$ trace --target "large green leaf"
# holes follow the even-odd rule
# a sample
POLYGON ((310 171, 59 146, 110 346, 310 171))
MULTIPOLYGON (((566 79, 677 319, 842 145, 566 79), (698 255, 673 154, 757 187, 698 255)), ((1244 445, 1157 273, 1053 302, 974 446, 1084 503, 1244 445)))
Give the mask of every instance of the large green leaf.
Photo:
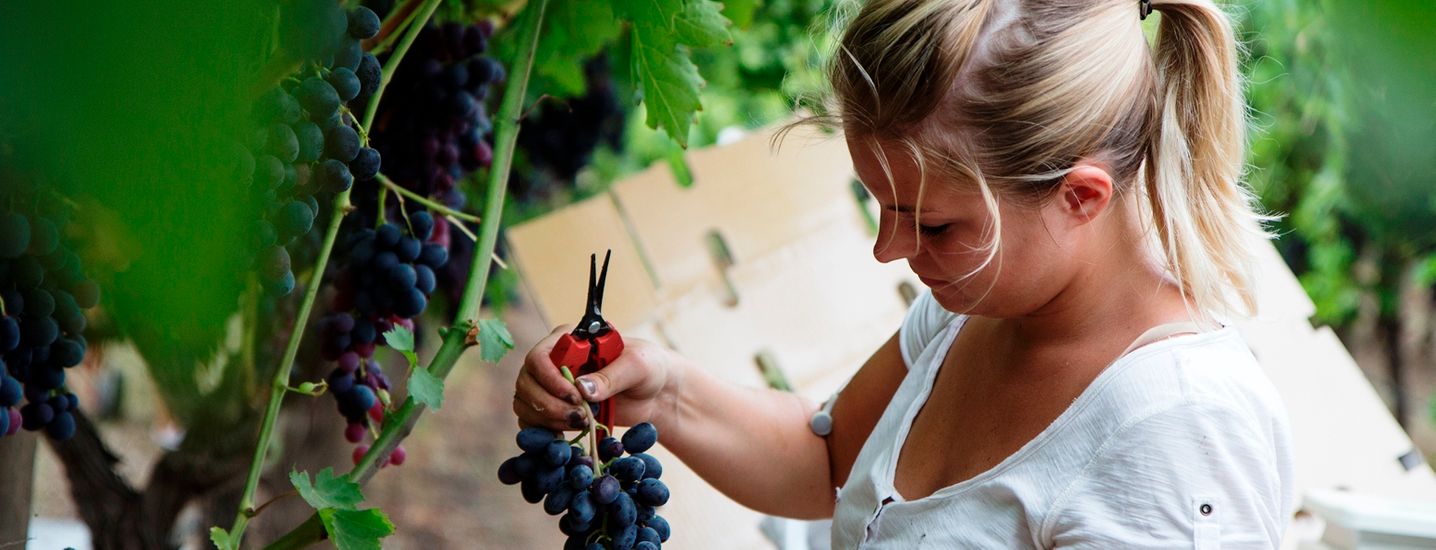
POLYGON ((381 550, 380 540, 394 533, 394 525, 379 509, 349 510, 326 508, 318 512, 331 541, 340 550, 381 550))

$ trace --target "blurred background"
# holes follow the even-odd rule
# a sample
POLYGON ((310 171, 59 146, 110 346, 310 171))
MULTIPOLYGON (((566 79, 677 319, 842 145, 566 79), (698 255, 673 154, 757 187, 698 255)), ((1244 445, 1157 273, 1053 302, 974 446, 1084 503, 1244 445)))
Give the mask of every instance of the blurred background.
MULTIPOLYGON (((84 346, 83 362, 65 370, 65 390, 78 396, 76 436, 62 443, 25 429, 0 439, 0 548, 147 547, 130 534, 148 530, 165 546, 210 547, 209 528, 233 523, 273 372, 285 349, 332 213, 329 178, 303 162, 305 144, 276 167, 269 194, 252 192, 269 157, 286 156, 266 125, 254 130, 254 107, 272 87, 297 93, 305 70, 328 75, 353 52, 298 52, 332 14, 296 2, 244 0, 211 5, 169 1, 100 4, 32 3, 8 6, 0 24, 0 89, 0 209, 51 223, 55 244, 30 261, 54 276, 84 319, 56 319, 65 337, 84 346), (284 249, 283 270, 269 253, 284 249)), ((555 0, 530 80, 496 251, 480 314, 506 322, 516 349, 494 364, 467 353, 447 380, 445 406, 423 418, 404 443, 408 461, 382 470, 365 488, 366 504, 382 508, 397 528, 385 548, 555 548, 564 541, 553 520, 494 477, 499 463, 514 454, 511 388, 524 351, 557 324, 574 322, 581 313, 554 282, 582 289, 585 258, 562 256, 578 241, 589 252, 666 230, 645 224, 640 205, 671 190, 696 189, 695 175, 741 170, 716 151, 765 141, 770 128, 794 117, 794 105, 821 89, 821 65, 834 37, 829 27, 837 0, 734 0, 720 6, 731 40, 685 49, 702 78, 701 107, 690 129, 653 128, 635 75, 630 23, 590 33, 555 0), (575 219, 577 208, 614 209, 614 225, 574 226, 544 220, 575 219)), ((1275 248, 1313 305, 1310 326, 1331 328, 1416 452, 1401 460, 1415 470, 1436 452, 1436 22, 1436 4, 1426 1, 1244 0, 1223 2, 1238 23, 1252 120, 1248 180, 1277 220, 1275 248)), ((432 266, 422 314, 405 316, 415 327, 421 364, 433 357, 468 279, 495 150, 491 123, 520 46, 515 35, 524 1, 442 0, 373 109, 366 89, 334 115, 340 126, 371 118, 362 139, 382 156, 388 183, 355 175, 351 201, 359 213, 344 224, 294 365, 294 383, 325 378, 334 368, 334 318, 353 307, 363 229, 429 209, 438 220, 424 242, 442 246, 449 262, 432 266)), ((258 502, 289 493, 288 471, 348 470, 355 448, 330 396, 286 398, 258 502)), ((676 286, 657 245, 626 260, 634 285, 655 284, 639 301, 659 314, 633 316, 634 334, 675 343, 689 330, 672 313, 700 290, 744 288, 743 276, 676 286)), ((805 377, 802 356, 747 367, 738 379, 826 395, 851 369, 805 377)), ((274 541, 311 512, 300 498, 280 498, 249 527, 248 548, 274 541)), ((759 247, 731 234, 702 256, 750 266, 759 247)), ((362 46, 386 63, 402 41, 383 30, 362 46)), ((421 2, 360 1, 386 22, 421 2)), ((381 348, 372 358, 395 374, 404 365, 401 355, 381 348)), ((772 526, 755 546, 797 548, 772 526)), ((22 278, 19 258, 0 260, 0 280, 22 278)), ((903 309, 894 301, 873 308, 882 327, 903 309)), ((752 277, 782 280, 775 260, 752 277)), ((847 249, 865 262, 869 250, 857 237, 847 249)), ((0 286, 10 307, 30 295, 0 286)), ((403 376, 394 376, 387 393, 405 395, 403 376)), ((886 272, 862 276, 898 284, 901 276, 886 272)), ((863 202, 838 180, 841 200, 863 202)), ((370 62, 353 56, 356 75, 370 62)))

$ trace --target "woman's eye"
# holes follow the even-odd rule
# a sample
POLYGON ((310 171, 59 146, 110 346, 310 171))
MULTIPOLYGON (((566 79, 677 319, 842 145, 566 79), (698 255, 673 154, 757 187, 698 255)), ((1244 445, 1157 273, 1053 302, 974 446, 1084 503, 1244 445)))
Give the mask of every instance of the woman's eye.
POLYGON ((947 230, 951 224, 943 224, 938 226, 920 225, 919 230, 921 234, 932 236, 941 234, 947 230))

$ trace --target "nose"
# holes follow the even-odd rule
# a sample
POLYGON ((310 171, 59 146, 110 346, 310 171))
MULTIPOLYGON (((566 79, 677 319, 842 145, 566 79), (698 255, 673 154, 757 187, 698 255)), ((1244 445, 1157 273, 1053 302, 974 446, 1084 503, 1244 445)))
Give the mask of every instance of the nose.
POLYGON ((879 230, 874 247, 873 254, 880 263, 887 263, 897 260, 906 259, 916 255, 919 248, 917 237, 911 228, 896 227, 891 219, 885 220, 879 219, 879 230))

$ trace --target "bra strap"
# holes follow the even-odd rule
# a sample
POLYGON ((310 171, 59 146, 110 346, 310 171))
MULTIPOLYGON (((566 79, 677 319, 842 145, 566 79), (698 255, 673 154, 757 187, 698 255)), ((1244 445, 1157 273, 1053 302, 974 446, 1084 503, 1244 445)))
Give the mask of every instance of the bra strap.
POLYGON ((1123 351, 1119 356, 1125 356, 1132 351, 1149 344, 1181 334, 1197 334, 1203 331, 1198 324, 1188 321, 1183 321, 1163 324, 1153 327, 1144 332, 1123 351))

